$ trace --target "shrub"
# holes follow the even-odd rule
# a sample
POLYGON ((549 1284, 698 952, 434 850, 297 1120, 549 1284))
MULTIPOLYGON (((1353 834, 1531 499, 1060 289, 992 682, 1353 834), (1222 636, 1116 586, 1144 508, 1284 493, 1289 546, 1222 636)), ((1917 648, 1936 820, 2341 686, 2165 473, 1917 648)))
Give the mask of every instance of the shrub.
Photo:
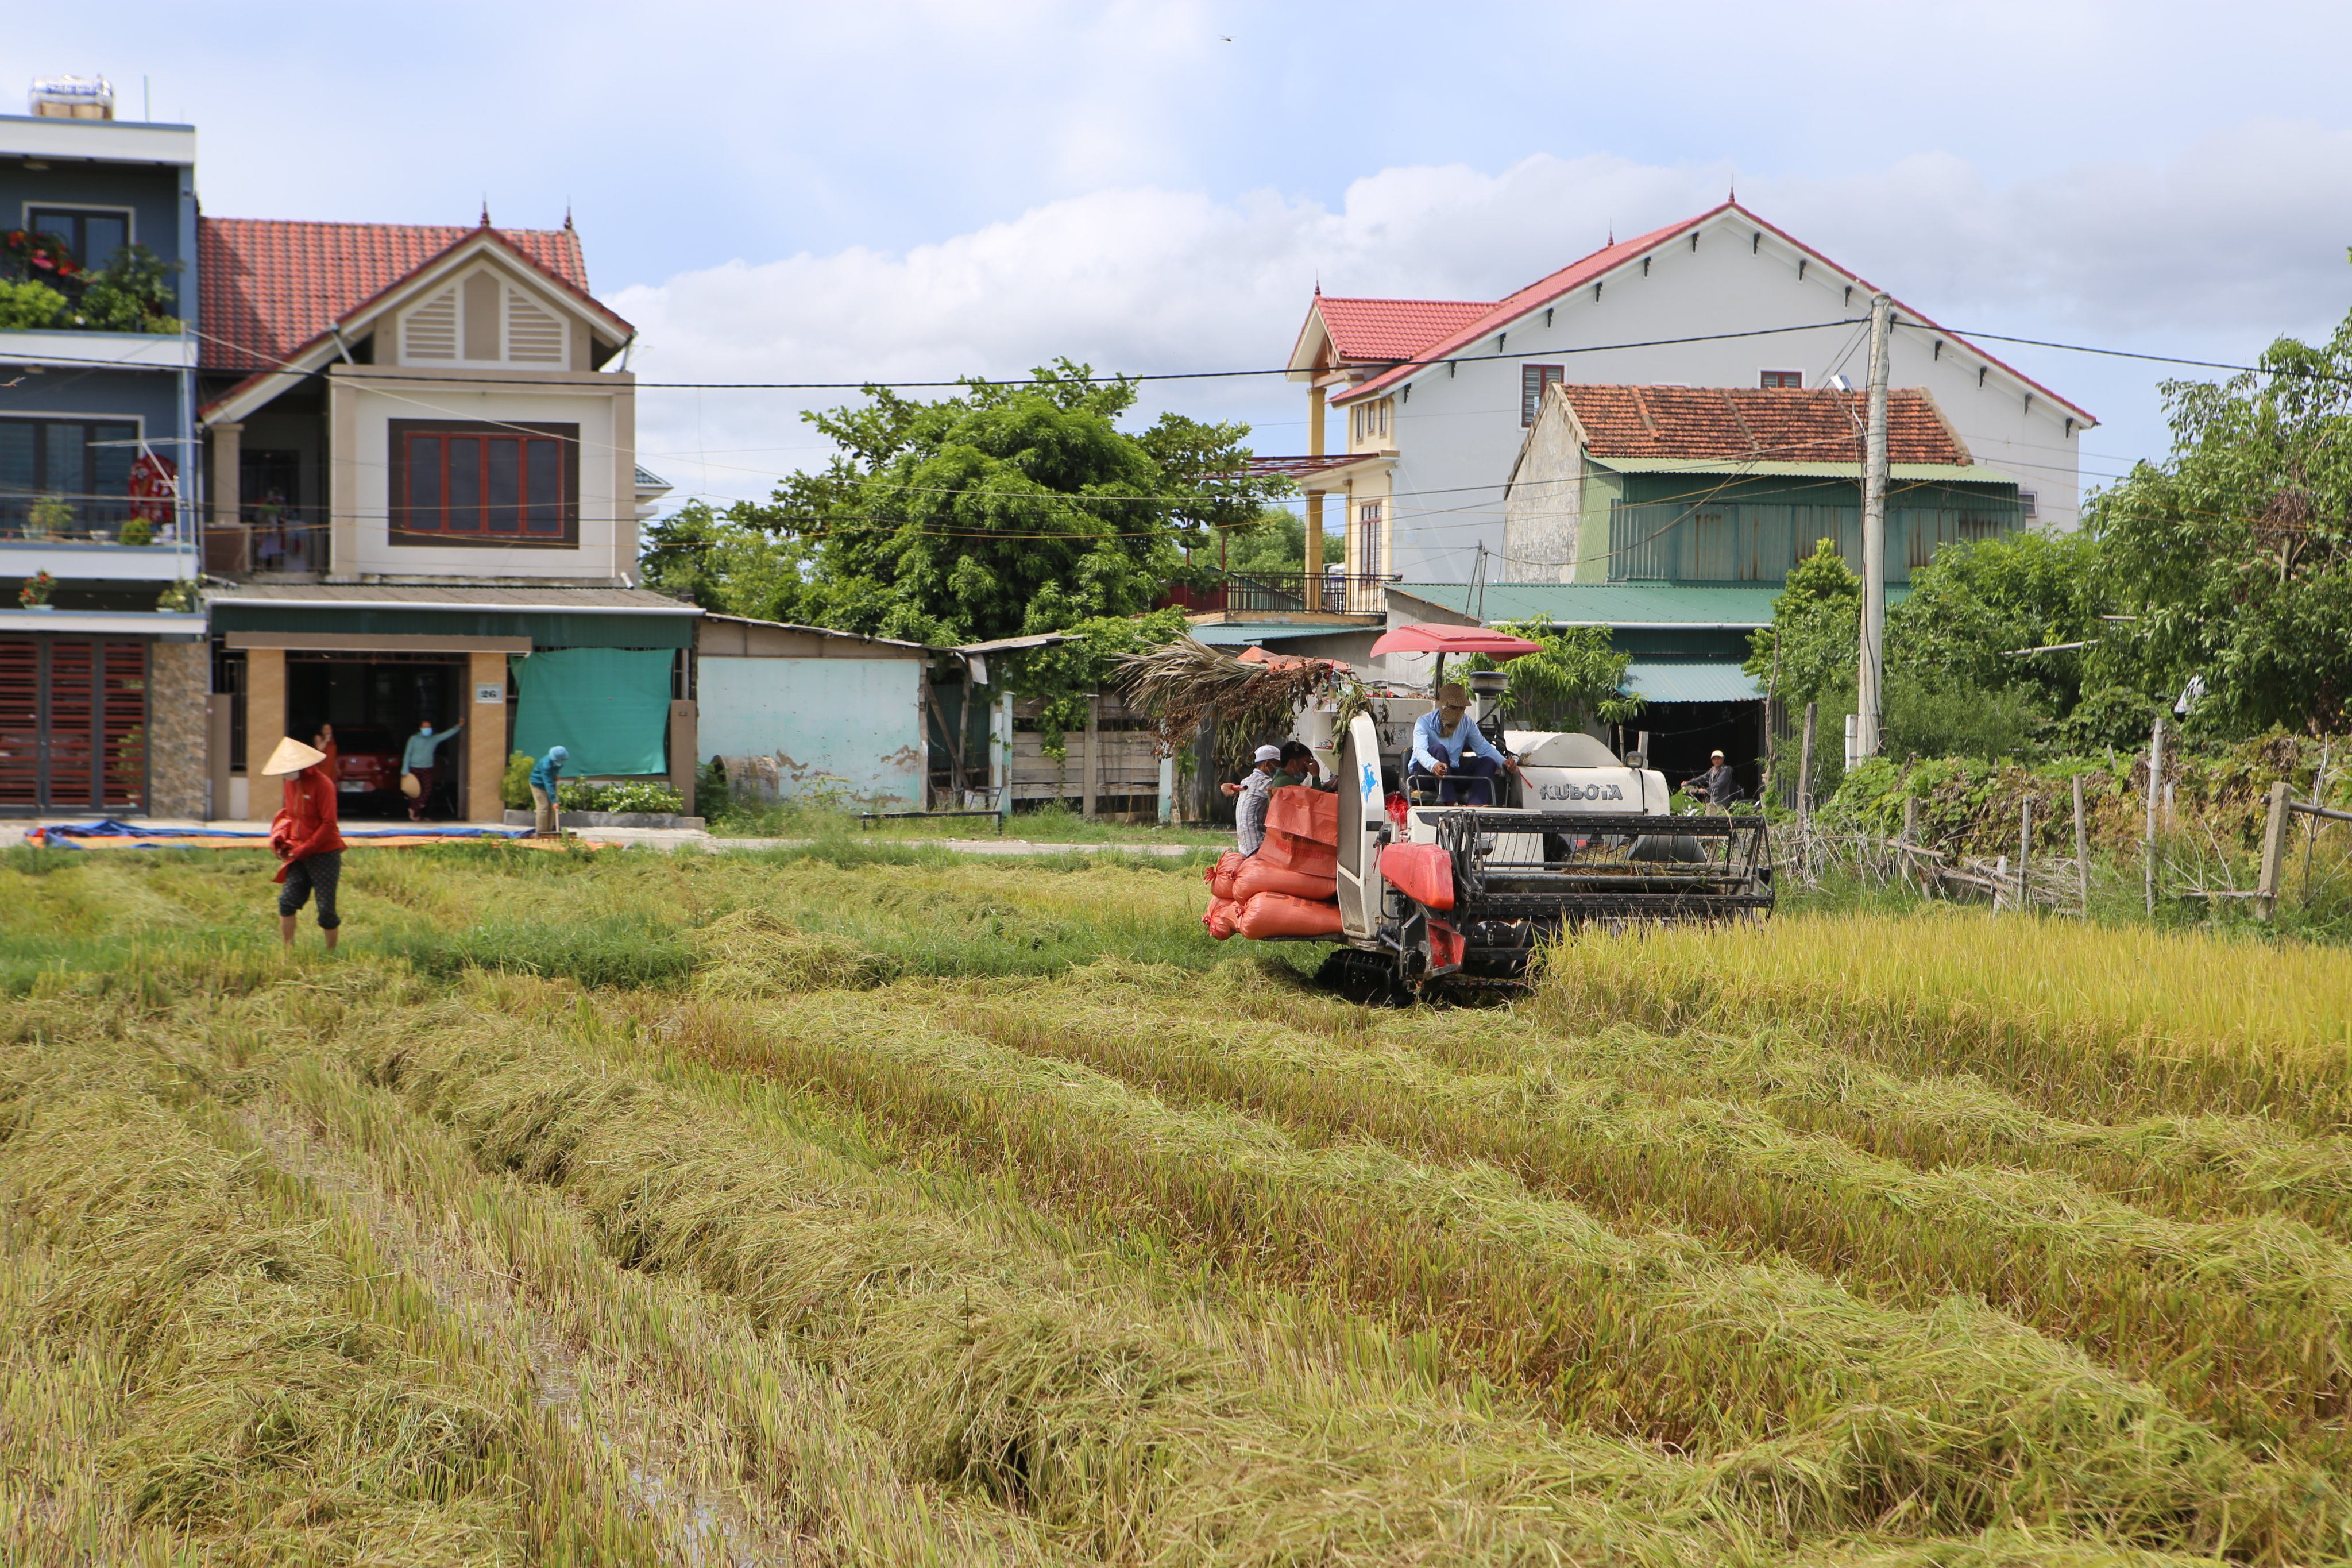
POLYGON ((517 752, 511 753, 501 781, 500 792, 503 805, 509 809, 530 809, 533 805, 530 785, 530 775, 535 761, 527 753, 517 752))
POLYGON ((127 546, 145 546, 153 543, 153 526, 145 518, 134 515, 123 523, 118 534, 119 542, 127 546))
POLYGON ((0 331, 33 331, 50 326, 67 304, 63 294, 37 279, 13 280, 0 279, 0 331))
POLYGON ((564 781, 559 784, 558 798, 562 810, 616 813, 674 814, 685 811, 683 795, 665 781, 642 779, 612 784, 598 784, 583 781, 564 781))

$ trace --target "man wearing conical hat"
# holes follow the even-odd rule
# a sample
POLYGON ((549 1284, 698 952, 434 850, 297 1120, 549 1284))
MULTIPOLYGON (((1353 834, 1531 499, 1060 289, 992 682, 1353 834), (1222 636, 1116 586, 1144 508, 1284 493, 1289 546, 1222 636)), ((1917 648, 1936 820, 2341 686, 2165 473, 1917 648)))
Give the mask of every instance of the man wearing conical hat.
POLYGON ((282 885, 278 903, 282 943, 289 952, 295 942, 298 910, 316 893, 318 923, 330 951, 337 945, 340 922, 336 901, 343 840, 339 833, 337 784, 324 765, 327 753, 288 736, 282 739, 261 771, 264 774, 283 776, 283 806, 271 824, 270 845, 283 863, 275 880, 282 885))

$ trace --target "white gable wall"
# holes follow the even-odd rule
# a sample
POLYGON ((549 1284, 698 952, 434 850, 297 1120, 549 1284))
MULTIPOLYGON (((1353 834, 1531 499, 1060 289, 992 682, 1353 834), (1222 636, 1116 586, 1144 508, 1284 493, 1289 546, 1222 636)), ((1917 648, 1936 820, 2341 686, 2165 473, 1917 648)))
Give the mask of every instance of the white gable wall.
MULTIPOLYGON (((1519 420, 1522 364, 1560 363, 1568 382, 1756 386, 1764 369, 1804 371, 1806 386, 1823 385, 1837 362, 1857 387, 1867 379, 1866 325, 1601 352, 1568 353, 1573 349, 1867 317, 1867 293, 1821 263, 1732 213, 1700 226, 1696 249, 1684 235, 1654 250, 1647 277, 1638 259, 1605 279, 1598 300, 1590 284, 1555 301, 1549 327, 1541 307, 1506 330, 1503 355, 1419 369, 1408 394, 1394 384, 1393 434, 1381 444, 1399 453, 1389 484, 1384 568, 1412 581, 1467 581, 1481 542, 1491 553, 1504 551, 1503 489, 1525 434, 1519 420)), ((1889 356, 1892 385, 1927 389, 1980 464, 2004 471, 2036 496, 2042 526, 2073 527, 2078 514, 2080 426, 2068 434, 2070 411, 1994 366, 1978 383, 1984 358, 1947 342, 1939 357, 1923 328, 1897 327, 1889 356)), ((1524 580, 1553 575, 1538 565, 1489 561, 1490 580, 1524 580)), ((1493 356, 1498 342, 1492 332, 1460 352, 1493 356)))

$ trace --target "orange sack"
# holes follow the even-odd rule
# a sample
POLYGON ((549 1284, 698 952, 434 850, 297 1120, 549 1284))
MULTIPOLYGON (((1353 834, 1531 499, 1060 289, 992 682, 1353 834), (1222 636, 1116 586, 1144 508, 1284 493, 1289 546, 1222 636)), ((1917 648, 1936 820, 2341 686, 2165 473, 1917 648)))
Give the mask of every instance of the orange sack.
POLYGON ((1337 846, 1315 842, 1281 829, 1270 827, 1261 847, 1252 859, 1262 860, 1272 866, 1322 879, 1337 878, 1337 846))
POLYGON ((1259 938, 1289 936, 1305 937, 1337 935, 1341 931, 1341 917, 1336 903, 1310 900, 1288 894, 1270 891, 1257 894, 1242 906, 1240 913, 1234 922, 1234 931, 1245 937, 1259 938))
POLYGON ((1261 892, 1281 892, 1312 900, 1328 900, 1336 898, 1336 879, 1276 865, 1255 857, 1246 859, 1230 883, 1230 897, 1236 900, 1245 900, 1261 892))
POLYGON ((1271 792, 1266 825, 1315 843, 1334 846, 1338 844, 1337 795, 1303 786, 1281 787, 1271 792))
POLYGON ((1234 932, 1234 919, 1241 907, 1237 902, 1228 898, 1213 898, 1202 921, 1212 936, 1221 941, 1230 938, 1234 932))
POLYGON ((1234 896, 1232 888, 1233 879, 1247 859, 1237 850, 1227 850, 1203 872, 1204 879, 1216 899, 1230 900, 1234 896))

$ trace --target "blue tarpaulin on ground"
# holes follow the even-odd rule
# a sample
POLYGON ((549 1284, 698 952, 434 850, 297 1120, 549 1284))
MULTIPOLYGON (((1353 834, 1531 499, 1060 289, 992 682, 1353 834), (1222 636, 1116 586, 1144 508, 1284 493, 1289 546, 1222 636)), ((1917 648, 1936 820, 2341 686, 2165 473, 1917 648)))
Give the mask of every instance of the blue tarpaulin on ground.
MULTIPOLYGON (((256 848, 268 847, 268 827, 173 827, 102 819, 84 824, 58 824, 26 829, 26 839, 53 847, 74 847, 78 839, 133 840, 142 847, 170 847, 175 841, 235 839, 250 841, 256 848)), ((526 836, 530 829, 414 823, 405 826, 343 827, 339 830, 347 841, 428 837, 452 839, 504 839, 526 836)))

